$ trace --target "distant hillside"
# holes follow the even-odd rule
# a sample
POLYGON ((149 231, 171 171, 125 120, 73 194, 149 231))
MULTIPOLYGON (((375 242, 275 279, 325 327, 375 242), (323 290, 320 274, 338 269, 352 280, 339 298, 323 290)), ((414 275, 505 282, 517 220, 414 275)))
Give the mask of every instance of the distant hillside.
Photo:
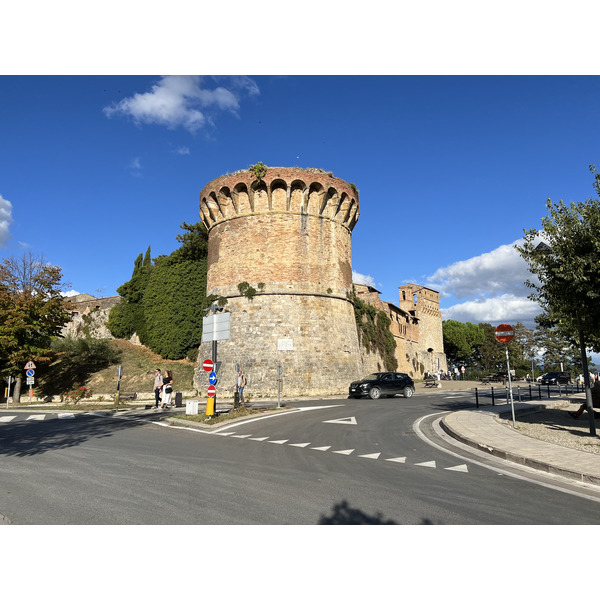
MULTIPOLYGON (((176 391, 188 391, 193 390, 193 377, 195 364, 187 359, 177 360, 165 360, 144 346, 135 345, 125 340, 114 339, 109 341, 110 345, 121 353, 119 358, 109 366, 89 373, 82 371, 78 381, 85 385, 92 393, 112 395, 116 392, 117 384, 117 365, 123 365, 123 375, 120 388, 120 392, 153 392, 154 370, 159 367, 163 373, 168 369, 173 371, 176 391)), ((65 378, 68 368, 60 359, 42 371, 36 377, 35 393, 47 396, 58 395, 62 392, 70 389, 71 382, 65 378)), ((24 381, 22 394, 26 393, 27 388, 24 381)))

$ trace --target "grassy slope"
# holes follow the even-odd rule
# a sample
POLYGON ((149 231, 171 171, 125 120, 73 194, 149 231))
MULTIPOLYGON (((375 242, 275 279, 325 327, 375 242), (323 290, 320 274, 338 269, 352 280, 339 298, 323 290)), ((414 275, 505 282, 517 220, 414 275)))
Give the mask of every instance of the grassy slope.
MULTIPOLYGON (((125 340, 111 340, 111 345, 120 350, 121 355, 117 362, 110 366, 81 377, 81 381, 93 394, 115 394, 117 385, 117 365, 121 364, 123 368, 123 374, 120 387, 120 392, 153 392, 154 372, 156 368, 160 368, 163 374, 168 369, 172 371, 176 390, 183 391, 193 389, 193 383, 194 363, 186 359, 176 361, 164 359, 147 348, 142 346, 136 346, 125 340)), ((56 361, 43 376, 40 372, 39 382, 50 393, 59 394, 61 390, 60 379, 60 361, 56 361), (56 381, 56 385, 51 384, 56 381)))

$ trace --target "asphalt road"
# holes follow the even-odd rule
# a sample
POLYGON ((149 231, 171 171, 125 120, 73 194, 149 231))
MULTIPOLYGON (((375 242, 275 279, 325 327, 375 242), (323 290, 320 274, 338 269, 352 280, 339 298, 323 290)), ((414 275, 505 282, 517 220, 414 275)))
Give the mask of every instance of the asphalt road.
POLYGON ((472 399, 457 393, 445 395, 420 393, 409 399, 314 401, 292 404, 300 410, 222 427, 215 433, 161 426, 148 421, 162 418, 155 414, 140 418, 85 415, 63 418, 54 413, 35 421, 30 413, 8 411, 0 416, 0 515, 13 524, 508 524, 600 524, 600 506, 592 497, 563 491, 540 481, 512 475, 511 469, 493 468, 471 454, 444 450, 423 440, 414 423, 431 414, 472 404, 472 399))

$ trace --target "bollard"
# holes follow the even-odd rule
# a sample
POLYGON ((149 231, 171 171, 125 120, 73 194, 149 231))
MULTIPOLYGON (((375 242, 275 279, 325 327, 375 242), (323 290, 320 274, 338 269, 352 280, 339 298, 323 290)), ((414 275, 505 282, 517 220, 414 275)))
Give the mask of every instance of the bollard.
POLYGON ((476 386, 475 391, 476 407, 479 408, 478 388, 476 386))
POLYGON ((492 385, 491 390, 492 407, 493 406, 495 405, 494 398, 494 389, 492 385))
POLYGON ((531 385, 529 385, 529 398, 531 402, 532 399, 532 394, 531 385))

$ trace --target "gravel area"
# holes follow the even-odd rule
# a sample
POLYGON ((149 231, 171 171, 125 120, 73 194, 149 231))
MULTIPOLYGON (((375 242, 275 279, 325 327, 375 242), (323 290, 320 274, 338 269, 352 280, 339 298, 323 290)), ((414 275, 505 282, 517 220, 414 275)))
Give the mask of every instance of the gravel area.
MULTIPOLYGON (((580 403, 573 403, 562 408, 549 408, 536 412, 516 415, 515 422, 517 431, 527 436, 562 446, 595 454, 600 454, 600 418, 595 420, 597 434, 594 438, 590 434, 588 413, 584 412, 577 420, 567 413, 578 409, 580 403)), ((512 428, 512 415, 504 414, 500 419, 503 425, 512 428)))

